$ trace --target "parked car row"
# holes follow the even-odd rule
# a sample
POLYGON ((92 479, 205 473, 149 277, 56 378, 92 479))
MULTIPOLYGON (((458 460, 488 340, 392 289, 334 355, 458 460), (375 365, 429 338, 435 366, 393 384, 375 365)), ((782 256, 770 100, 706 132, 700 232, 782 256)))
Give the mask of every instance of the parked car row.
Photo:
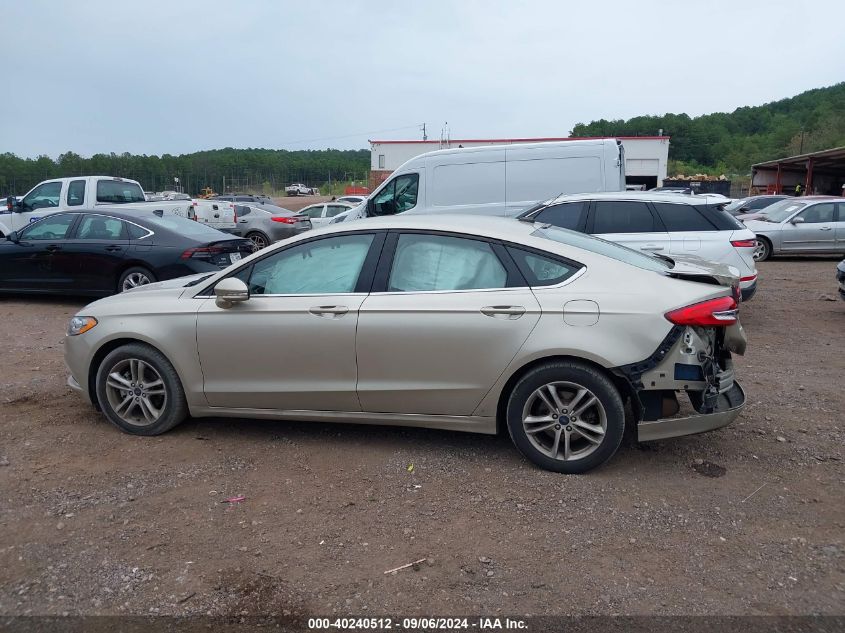
POLYGON ((8 234, 0 243, 0 291, 45 294, 109 295, 158 281, 203 272, 217 271, 251 254, 255 250, 248 239, 237 238, 186 218, 157 211, 79 210, 54 213, 8 234))

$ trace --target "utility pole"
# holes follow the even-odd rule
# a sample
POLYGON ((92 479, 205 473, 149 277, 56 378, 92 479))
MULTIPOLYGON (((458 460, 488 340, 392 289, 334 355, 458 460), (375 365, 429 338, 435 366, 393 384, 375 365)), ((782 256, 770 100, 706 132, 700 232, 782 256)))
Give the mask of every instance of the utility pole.
POLYGON ((428 137, 427 138, 426 127, 426 123, 423 123, 421 127, 422 135, 423 139, 421 140, 426 141, 428 137))

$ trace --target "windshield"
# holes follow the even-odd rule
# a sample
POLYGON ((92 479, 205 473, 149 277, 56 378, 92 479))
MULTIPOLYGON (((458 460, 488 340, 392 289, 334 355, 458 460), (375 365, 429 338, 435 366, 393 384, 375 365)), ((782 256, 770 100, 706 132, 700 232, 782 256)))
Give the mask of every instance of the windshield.
POLYGON ((145 202, 146 198, 141 187, 137 183, 125 181, 113 180, 101 180, 97 182, 96 197, 97 202, 119 204, 145 202))
POLYGON ((164 228, 177 233, 182 236, 210 241, 221 240, 231 236, 206 225, 181 216, 173 215, 165 215, 161 217, 151 214, 152 215, 139 217, 153 230, 157 227, 164 228))
POLYGON ((556 227, 543 225, 530 235, 539 237, 592 252, 625 263, 647 270, 657 272, 664 272, 673 267, 671 263, 656 258, 615 243, 585 234, 556 227))
POLYGON ((791 199, 787 199, 771 205, 764 210, 765 214, 762 219, 773 222, 782 222, 797 211, 805 207, 807 203, 791 199))
POLYGON ((725 206, 725 210, 729 212, 735 211, 739 209, 747 203, 747 199, 740 199, 734 201, 730 203, 725 206))

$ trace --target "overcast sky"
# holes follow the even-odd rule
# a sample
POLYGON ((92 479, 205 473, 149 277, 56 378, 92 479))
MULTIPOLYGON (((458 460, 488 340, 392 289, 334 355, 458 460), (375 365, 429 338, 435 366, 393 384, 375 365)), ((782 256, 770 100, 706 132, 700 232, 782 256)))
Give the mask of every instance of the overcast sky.
POLYGON ((374 1, 188 0, 103 1, 0 0, 0 75, 5 94, 0 101, 0 151, 26 156, 73 151, 86 156, 99 152, 180 153, 231 146, 289 149, 366 148, 368 139, 420 138, 423 121, 436 139, 447 120, 453 138, 567 136, 575 123, 669 112, 699 114, 764 103, 845 80, 845 41, 841 0, 806 2, 711 0, 697 3, 601 0, 591 2, 529 1, 378 2, 374 1))

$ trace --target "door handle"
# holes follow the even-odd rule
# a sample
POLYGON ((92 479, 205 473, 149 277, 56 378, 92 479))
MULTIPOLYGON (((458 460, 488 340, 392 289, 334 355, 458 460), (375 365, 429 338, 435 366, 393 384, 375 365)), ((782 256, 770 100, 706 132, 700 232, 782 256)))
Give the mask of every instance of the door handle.
POLYGON ((61 246, 52 244, 54 245, 48 245, 45 249, 46 251, 51 252, 56 252, 61 250, 61 246))
POLYGON ((829 226, 824 226, 819 228, 821 229, 819 230, 824 231, 829 231, 833 228, 829 226))
POLYGON ((314 306, 309 309, 309 312, 317 316, 335 318, 339 317, 345 314, 349 311, 348 307, 334 305, 336 306, 314 306))
POLYGON ((123 249, 123 247, 118 245, 110 245, 105 248, 106 251, 110 251, 114 252, 115 251, 119 251, 123 249))
POLYGON ((238 221, 241 223, 246 223, 249 221, 245 219, 242 219, 238 221))
POLYGON ((641 247, 641 250, 656 251, 660 251, 664 250, 664 247, 656 245, 650 244, 652 245, 646 245, 641 247))
POLYGON ((480 309, 481 313, 487 316, 494 317, 505 317, 512 320, 521 317, 527 310, 522 306, 487 306, 480 309))

